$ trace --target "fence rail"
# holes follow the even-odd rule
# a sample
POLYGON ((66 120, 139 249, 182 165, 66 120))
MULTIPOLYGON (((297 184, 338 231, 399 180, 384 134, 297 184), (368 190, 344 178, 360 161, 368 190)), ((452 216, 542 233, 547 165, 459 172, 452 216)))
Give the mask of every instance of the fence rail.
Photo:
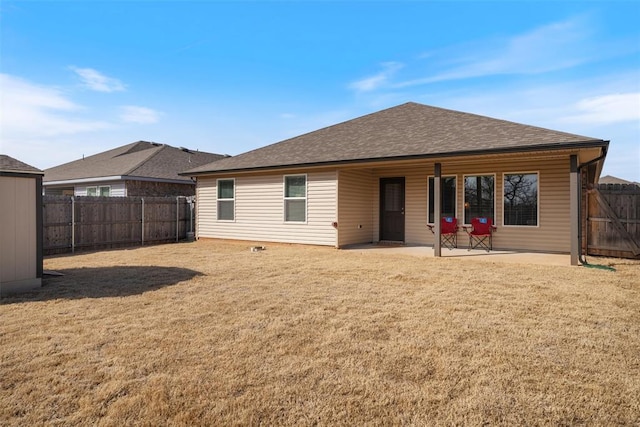
POLYGON ((93 197, 43 196, 43 250, 45 255, 70 252, 78 250, 103 249, 175 241, 187 238, 189 232, 193 230, 193 199, 184 197, 93 197))

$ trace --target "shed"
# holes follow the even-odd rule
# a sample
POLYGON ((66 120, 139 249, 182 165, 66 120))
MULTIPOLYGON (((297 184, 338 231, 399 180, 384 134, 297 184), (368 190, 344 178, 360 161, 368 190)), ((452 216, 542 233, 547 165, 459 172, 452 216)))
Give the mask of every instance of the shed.
POLYGON ((0 154, 0 223, 0 296, 34 289, 41 286, 43 267, 42 247, 43 241, 42 212, 42 183, 44 172, 9 156, 0 154))

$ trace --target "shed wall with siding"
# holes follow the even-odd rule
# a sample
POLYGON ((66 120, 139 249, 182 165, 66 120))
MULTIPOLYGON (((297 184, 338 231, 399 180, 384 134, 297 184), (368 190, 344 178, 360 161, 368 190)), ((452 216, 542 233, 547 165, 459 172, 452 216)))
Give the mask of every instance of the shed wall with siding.
POLYGON ((235 179, 235 219, 231 221, 217 221, 217 196, 216 177, 206 177, 198 178, 197 193, 197 238, 214 238, 311 244, 335 246, 337 231, 331 224, 337 220, 337 175, 335 170, 307 173, 307 221, 303 223, 284 222, 284 173, 268 173, 250 176, 244 175, 224 177, 235 179))
POLYGON ((39 190, 36 178, 6 176, 2 175, 0 179, 0 192, 3 201, 0 206, 0 295, 33 289, 41 286, 42 260, 38 246, 38 222, 37 217, 38 207, 36 195, 39 190))

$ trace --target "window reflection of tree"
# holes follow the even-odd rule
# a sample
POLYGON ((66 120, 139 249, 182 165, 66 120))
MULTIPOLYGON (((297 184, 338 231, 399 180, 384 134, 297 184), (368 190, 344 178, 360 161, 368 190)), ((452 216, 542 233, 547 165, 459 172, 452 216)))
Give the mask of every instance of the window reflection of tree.
POLYGON ((477 176, 469 176, 465 177, 465 223, 470 223, 471 219, 475 217, 487 217, 493 219, 494 215, 494 177, 491 175, 481 175, 477 176))
POLYGON ((510 174, 505 176, 504 193, 505 225, 537 225, 537 174, 510 174))

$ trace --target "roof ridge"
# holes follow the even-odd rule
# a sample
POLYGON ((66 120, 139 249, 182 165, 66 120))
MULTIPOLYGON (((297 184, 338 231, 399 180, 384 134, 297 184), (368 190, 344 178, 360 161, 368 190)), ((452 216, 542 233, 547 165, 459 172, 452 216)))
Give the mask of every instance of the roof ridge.
MULTIPOLYGON (((153 151, 152 152, 149 156, 142 160, 126 172, 125 175, 130 175, 132 172, 141 167, 141 166, 149 161, 160 152, 165 148, 170 146, 163 144, 159 147, 150 148, 149 151, 153 151), (155 149, 153 148, 159 148, 157 149, 153 150, 155 149)), ((141 142, 147 142, 145 141, 138 141, 141 142)))

